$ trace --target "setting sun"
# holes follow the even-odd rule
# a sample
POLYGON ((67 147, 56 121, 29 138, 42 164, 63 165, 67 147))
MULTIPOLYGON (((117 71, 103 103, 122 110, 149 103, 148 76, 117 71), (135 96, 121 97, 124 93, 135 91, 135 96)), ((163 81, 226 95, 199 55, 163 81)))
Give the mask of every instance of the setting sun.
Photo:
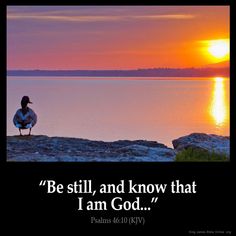
POLYGON ((228 56, 229 52, 229 40, 225 39, 221 39, 219 40, 210 40, 209 43, 208 52, 213 56, 218 59, 222 59, 228 56))

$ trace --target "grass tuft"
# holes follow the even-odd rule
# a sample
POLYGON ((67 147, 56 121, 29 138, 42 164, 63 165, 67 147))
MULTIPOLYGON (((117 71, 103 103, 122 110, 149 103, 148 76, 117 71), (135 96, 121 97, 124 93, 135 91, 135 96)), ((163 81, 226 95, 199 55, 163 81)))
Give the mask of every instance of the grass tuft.
POLYGON ((197 149, 189 148, 179 152, 176 156, 175 162, 176 161, 183 161, 200 162, 219 161, 228 161, 226 154, 221 154, 213 152, 210 152, 206 150, 197 149))

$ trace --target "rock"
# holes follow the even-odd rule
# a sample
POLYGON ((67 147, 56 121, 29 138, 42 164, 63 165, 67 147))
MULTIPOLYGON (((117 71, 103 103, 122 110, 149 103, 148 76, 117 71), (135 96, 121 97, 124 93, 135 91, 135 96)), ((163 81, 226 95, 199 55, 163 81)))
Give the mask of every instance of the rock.
POLYGON ((132 141, 128 140, 121 140, 112 142, 94 141, 76 138, 54 137, 49 137, 40 135, 38 136, 13 136, 7 137, 7 151, 8 161, 40 161, 44 162, 51 161, 49 162, 60 161, 89 161, 87 162, 96 161, 113 161, 117 162, 124 161, 128 162, 133 161, 173 161, 175 156, 175 151, 162 144, 155 141, 137 140, 132 141))
POLYGON ((122 155, 128 152, 129 156, 133 157, 133 162, 135 158, 135 161, 148 161, 146 162, 153 161, 158 161, 156 162, 163 161, 168 161, 166 162, 172 161, 174 160, 176 153, 173 149, 169 148, 157 147, 151 147, 140 145, 134 144, 136 145, 132 145, 120 148, 119 151, 122 155))
POLYGON ((112 146, 119 146, 121 147, 135 145, 139 145, 149 147, 154 147, 167 148, 167 146, 163 144, 159 143, 155 141, 139 140, 129 141, 131 140, 121 140, 117 141, 110 143, 112 146))
POLYGON ((192 133, 192 134, 185 136, 179 138, 172 141, 173 147, 178 151, 189 148, 206 150, 210 152, 213 152, 221 154, 226 154, 228 158, 230 155, 230 141, 229 137, 216 135, 214 134, 196 133, 192 133))
POLYGON ((187 136, 181 137, 173 141, 173 145, 175 149, 169 148, 165 145, 155 141, 137 140, 132 141, 128 140, 122 140, 111 142, 95 141, 77 138, 57 137, 50 137, 41 135, 35 136, 11 136, 7 137, 7 161, 19 161, 54 162, 60 162, 64 161, 69 162, 99 162, 97 161, 106 162, 167 162, 174 161, 178 151, 185 149, 189 147, 202 149, 216 152, 225 153, 229 156, 229 137, 226 137, 214 135, 210 135, 198 133, 194 133, 187 136))

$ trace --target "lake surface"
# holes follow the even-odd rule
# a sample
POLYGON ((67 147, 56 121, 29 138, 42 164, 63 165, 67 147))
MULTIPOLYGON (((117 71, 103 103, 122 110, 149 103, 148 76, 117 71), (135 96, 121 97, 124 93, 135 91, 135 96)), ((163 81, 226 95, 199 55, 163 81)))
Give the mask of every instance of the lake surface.
POLYGON ((21 96, 28 95, 33 103, 28 105, 38 114, 38 122, 32 130, 32 134, 39 135, 55 136, 76 137, 94 140, 110 141, 127 139, 132 140, 140 139, 149 140, 155 140, 172 147, 171 141, 181 136, 196 132, 212 133, 220 135, 229 135, 229 78, 216 77, 206 78, 114 78, 59 77, 7 77, 7 135, 18 135, 19 131, 14 126, 12 120, 16 110, 20 107, 21 96))

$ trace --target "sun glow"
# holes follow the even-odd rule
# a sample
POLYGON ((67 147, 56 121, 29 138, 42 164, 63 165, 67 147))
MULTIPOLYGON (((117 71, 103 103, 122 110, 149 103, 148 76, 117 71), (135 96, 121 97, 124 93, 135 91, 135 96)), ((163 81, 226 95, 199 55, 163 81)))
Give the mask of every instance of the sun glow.
POLYGON ((209 43, 208 47, 208 51, 210 54, 212 56, 218 59, 227 59, 228 56, 229 58, 229 40, 227 39, 221 39, 217 40, 209 40, 208 43, 209 43))
POLYGON ((225 96, 224 78, 220 77, 218 77, 214 78, 214 82, 215 81, 213 93, 213 101, 211 105, 210 112, 215 121, 215 122, 217 126, 221 126, 225 121, 227 117, 226 101, 225 96))

